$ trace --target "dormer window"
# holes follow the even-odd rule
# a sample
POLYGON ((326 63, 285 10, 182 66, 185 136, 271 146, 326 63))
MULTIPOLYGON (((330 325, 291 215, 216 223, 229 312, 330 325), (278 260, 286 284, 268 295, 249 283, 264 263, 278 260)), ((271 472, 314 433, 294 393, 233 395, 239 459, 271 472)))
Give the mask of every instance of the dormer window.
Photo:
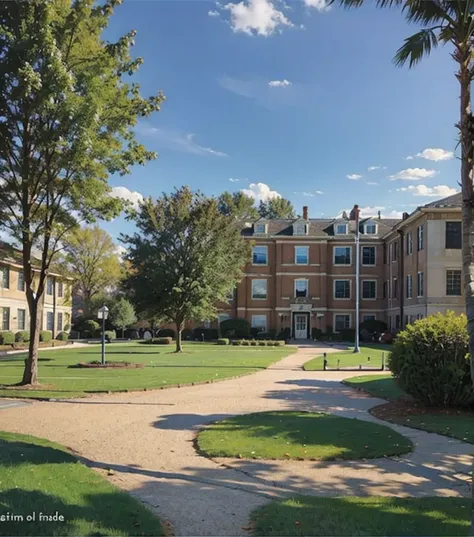
POLYGON ((347 234, 347 224, 337 224, 336 227, 336 234, 339 235, 343 235, 347 234))
POLYGON ((364 225, 364 234, 369 235, 373 235, 377 234, 377 226, 375 223, 371 222, 364 225))
POLYGON ((306 235, 307 233, 307 224, 306 224, 299 223, 294 225, 294 235, 306 235))
POLYGON ((264 224, 257 224, 256 223, 254 232, 258 234, 265 234, 266 232, 266 225, 264 224))

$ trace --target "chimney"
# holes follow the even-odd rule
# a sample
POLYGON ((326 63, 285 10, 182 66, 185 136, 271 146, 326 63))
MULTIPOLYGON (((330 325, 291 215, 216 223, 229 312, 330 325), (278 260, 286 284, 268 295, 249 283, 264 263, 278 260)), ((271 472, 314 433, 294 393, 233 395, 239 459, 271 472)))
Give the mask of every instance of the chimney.
POLYGON ((381 217, 381 212, 379 209, 378 214, 378 218, 380 221, 381 217))
POLYGON ((303 218, 304 220, 308 220, 308 206, 303 206, 303 218))
POLYGON ((355 204, 350 214, 349 219, 352 220, 358 220, 358 218, 359 208, 357 204, 355 204))
POLYGON ((405 212, 402 214, 402 219, 404 220, 408 218, 409 217, 409 213, 405 212))

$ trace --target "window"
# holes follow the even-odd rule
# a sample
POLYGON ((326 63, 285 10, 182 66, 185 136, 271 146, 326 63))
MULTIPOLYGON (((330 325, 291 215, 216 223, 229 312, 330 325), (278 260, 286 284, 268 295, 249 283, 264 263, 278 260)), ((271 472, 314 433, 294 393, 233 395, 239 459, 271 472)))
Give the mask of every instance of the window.
POLYGON ((267 265, 268 261, 268 247, 266 246, 254 246, 253 249, 253 264, 256 265, 267 265))
POLYGON ((375 299, 376 297, 376 281, 372 280, 364 280, 362 283, 362 298, 365 299, 375 299))
POLYGON ((295 297, 302 297, 307 298, 308 296, 308 280, 304 279, 299 279, 295 280, 295 297))
POLYGON ((412 298, 413 294, 413 288, 412 275, 407 275, 406 284, 406 298, 412 298))
POLYGON ((58 297, 62 298, 64 293, 64 289, 63 282, 58 282, 58 297))
POLYGON ((423 272, 418 272, 417 283, 417 296, 422 298, 424 290, 423 287, 423 272))
POLYGON ((339 315, 335 315, 335 331, 339 331, 350 328, 351 319, 350 315, 345 315, 337 314, 339 315))
POLYGON ((395 330, 399 330, 400 328, 400 315, 396 315, 395 320, 395 330))
POLYGON ((446 295, 451 296, 461 296, 461 270, 447 270, 446 275, 446 295))
POLYGON ((295 262, 296 264, 307 265, 309 262, 309 247, 307 246, 296 246, 295 249, 295 262))
POLYGON ((255 231, 253 232, 261 234, 265 234, 266 230, 266 225, 264 224, 256 224, 255 227, 255 231))
POLYGON ((411 255, 413 250, 413 241, 412 232, 408 232, 406 236, 406 253, 407 255, 411 255))
POLYGON ((5 289, 9 289, 10 287, 10 271, 8 267, 3 267, 1 268, 0 269, 0 274, 2 287, 5 289))
POLYGON ((296 224, 294 227, 294 234, 297 235, 306 235, 307 233, 307 225, 305 224, 296 224))
POLYGON ((266 330, 267 320, 266 315, 252 315, 252 319, 251 322, 252 328, 257 328, 262 330, 260 331, 264 331, 266 330))
POLYGON ((334 264, 337 265, 351 265, 351 247, 335 247, 334 250, 334 264))
POLYGON ((397 261, 398 257, 398 242, 393 242, 392 245, 392 261, 397 261))
POLYGON ((347 234, 347 224, 337 224, 336 227, 336 234, 341 235, 341 234, 343 235, 347 234))
POLYGON ((461 222, 454 221, 456 222, 446 222, 445 235, 445 245, 446 249, 462 249, 462 227, 461 222))
POLYGON ((386 299, 387 297, 387 289, 388 285, 387 282, 384 282, 383 285, 383 298, 386 299))
POLYGON ((59 312, 57 316, 57 329, 58 331, 62 331, 63 329, 63 313, 59 312))
POLYGON ((17 312, 17 326, 18 330, 25 330, 26 328, 26 310, 24 309, 18 309, 17 312))
POLYGON ((365 225, 365 234, 371 235, 375 235, 377 232, 377 227, 375 223, 370 223, 365 225))
POLYGON ((376 320, 376 316, 373 314, 365 314, 367 315, 363 315, 362 320, 363 318, 363 322, 373 321, 376 320))
POLYGON ((51 331, 55 330, 54 329, 54 313, 52 312, 47 312, 46 317, 46 330, 51 331))
POLYGON ((334 297, 337 299, 349 299, 350 297, 350 281, 348 280, 335 280, 334 287, 334 297))
POLYGON ((19 271, 18 274, 17 286, 17 290, 22 291, 24 291, 24 273, 23 271, 19 271))
POLYGON ((393 278, 392 296, 393 299, 397 299, 398 295, 398 283, 397 278, 393 278))
POLYGON ((267 280, 265 279, 253 279, 252 282, 252 299, 257 299, 262 300, 267 298, 267 280))
POLYGON ((207 319, 203 321, 203 326, 206 330, 207 329, 211 328, 211 321, 208 319, 207 319))
POLYGON ((364 265, 368 265, 375 266, 376 262, 376 248, 373 246, 363 246, 362 249, 362 264, 364 265))
POLYGON ((46 294, 49 295, 53 295, 53 279, 51 278, 47 278, 46 283, 46 294))
POLYGON ((3 307, 2 310, 1 322, 2 324, 2 330, 9 330, 10 328, 10 308, 8 307, 3 307))
POLYGON ((424 227, 423 225, 419 225, 417 229, 417 249, 418 251, 423 250, 424 246, 424 227))

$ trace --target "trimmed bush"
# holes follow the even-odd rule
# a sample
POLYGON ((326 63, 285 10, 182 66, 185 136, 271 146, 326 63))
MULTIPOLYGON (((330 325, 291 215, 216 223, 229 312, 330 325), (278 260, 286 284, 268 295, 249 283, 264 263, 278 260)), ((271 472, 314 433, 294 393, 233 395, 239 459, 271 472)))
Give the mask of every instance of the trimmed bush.
POLYGON ((3 331, 1 332, 0 333, 0 344, 5 345, 13 345, 15 341, 15 336, 13 332, 9 331, 3 331))
POLYGON ((217 344, 220 345, 229 345, 229 339, 227 338, 221 338, 217 340, 217 344))
POLYGON ((198 341, 202 341, 204 338, 204 341, 211 341, 216 340, 219 338, 218 329, 200 327, 193 330, 193 338, 198 341))
POLYGON ((250 346, 250 341, 248 340, 242 340, 241 345, 244 346, 250 346))
POLYGON ((62 341, 67 341, 69 338, 69 334, 67 332, 63 331, 64 332, 60 332, 56 337, 57 340, 62 341))
POLYGON ((234 319, 228 319, 221 322, 219 327, 222 337, 228 337, 245 338, 250 335, 250 324, 246 319, 236 318, 234 319))
POLYGON ((94 321, 93 319, 89 319, 89 320, 84 321, 81 325, 82 330, 88 332, 93 336, 100 330, 100 326, 98 322, 94 321))
POLYGON ((176 335, 176 331, 170 328, 162 328, 164 329, 159 329, 157 332, 157 337, 160 338, 165 337, 170 337, 171 339, 175 339, 176 335))
POLYGON ((352 342, 355 341, 355 329, 344 329, 340 331, 340 337, 342 341, 352 342))
POLYGON ((449 407, 457 407, 474 405, 474 389, 470 375, 470 364, 468 350, 469 337, 466 328, 466 315, 457 315, 450 310, 446 314, 438 313, 409 325, 398 334, 389 357, 389 367, 399 383, 401 388, 418 400, 432 406, 449 407))
POLYGON ((174 340, 170 337, 157 337, 155 338, 151 338, 147 340, 145 340, 145 343, 149 344, 158 345, 164 345, 171 344, 174 340))
POLYGON ((386 332, 382 334, 380 338, 380 342, 389 344, 393 342, 394 337, 392 333, 390 332, 386 332))
POLYGON ((318 328, 313 327, 311 330, 311 337, 313 340, 317 340, 321 338, 322 332, 322 330, 318 328))
POLYGON ((233 346, 242 346, 243 343, 242 340, 233 340, 232 343, 233 346))
POLYGON ((43 342, 50 342, 52 339, 52 333, 51 331, 43 330, 41 331, 40 332, 40 341, 43 342))
POLYGON ((367 330, 371 332, 382 333, 386 331, 387 329, 387 325, 388 324, 383 321, 374 319, 375 320, 369 320, 364 322, 360 324, 360 329, 363 330, 363 329, 367 330))
POLYGON ((258 342, 258 346, 266 346, 267 342, 266 340, 259 340, 258 342))
POLYGON ((283 340, 288 341, 291 337, 291 329, 288 327, 286 327, 281 330, 280 331, 277 336, 276 336, 278 340, 283 340))
POLYGON ((30 333, 27 331, 18 331, 15 335, 15 342, 20 343, 25 343, 30 341, 30 333))
POLYGON ((105 338, 105 340, 110 342, 111 341, 116 339, 116 331, 114 330, 107 330, 104 332, 105 338))
POLYGON ((69 334, 69 338, 72 339, 78 339, 80 338, 80 334, 79 332, 75 330, 71 330, 69 334))
POLYGON ((276 330, 272 329, 269 330, 265 332, 259 332, 257 335, 257 339, 262 340, 275 340, 276 336, 276 330))
POLYGON ((182 334, 182 340, 189 341, 193 339, 193 331, 190 329, 183 329, 182 334))
POLYGON ((285 346, 286 344, 286 342, 281 340, 277 340, 279 341, 275 341, 274 344, 276 346, 285 346))
POLYGON ((254 339, 252 340, 250 340, 250 346, 257 346, 258 342, 254 339))

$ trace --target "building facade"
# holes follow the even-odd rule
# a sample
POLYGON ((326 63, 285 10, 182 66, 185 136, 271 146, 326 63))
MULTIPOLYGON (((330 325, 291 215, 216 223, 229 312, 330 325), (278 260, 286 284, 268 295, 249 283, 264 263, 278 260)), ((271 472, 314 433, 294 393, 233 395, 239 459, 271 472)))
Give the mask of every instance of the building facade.
MULTIPOLYGON (((21 252, 6 244, 0 244, 0 331, 8 330, 14 332, 25 330, 29 332, 29 315, 24 283, 21 252)), ((44 298, 44 306, 41 330, 50 330, 54 337, 71 323, 71 303, 72 279, 51 272, 47 277, 44 298)))
MULTIPOLYGON (((352 212, 335 219, 308 219, 308 209, 304 206, 302 217, 292 220, 259 220, 246 226, 242 233, 245 239, 253 242, 252 261, 245 267, 245 276, 237 289, 232 303, 222 308, 219 321, 232 317, 246 318, 253 327, 263 330, 290 328, 293 338, 304 339, 311 337, 311 328, 339 331, 348 328, 355 328, 356 302, 356 214, 358 210, 356 205, 352 212)), ((380 213, 375 217, 359 219, 359 244, 360 322, 375 319, 385 321, 391 330, 396 331, 413 321, 439 311, 453 310, 463 312, 461 265, 461 196, 457 195, 417 208, 412 214, 405 213, 402 220, 381 218, 380 213)))

